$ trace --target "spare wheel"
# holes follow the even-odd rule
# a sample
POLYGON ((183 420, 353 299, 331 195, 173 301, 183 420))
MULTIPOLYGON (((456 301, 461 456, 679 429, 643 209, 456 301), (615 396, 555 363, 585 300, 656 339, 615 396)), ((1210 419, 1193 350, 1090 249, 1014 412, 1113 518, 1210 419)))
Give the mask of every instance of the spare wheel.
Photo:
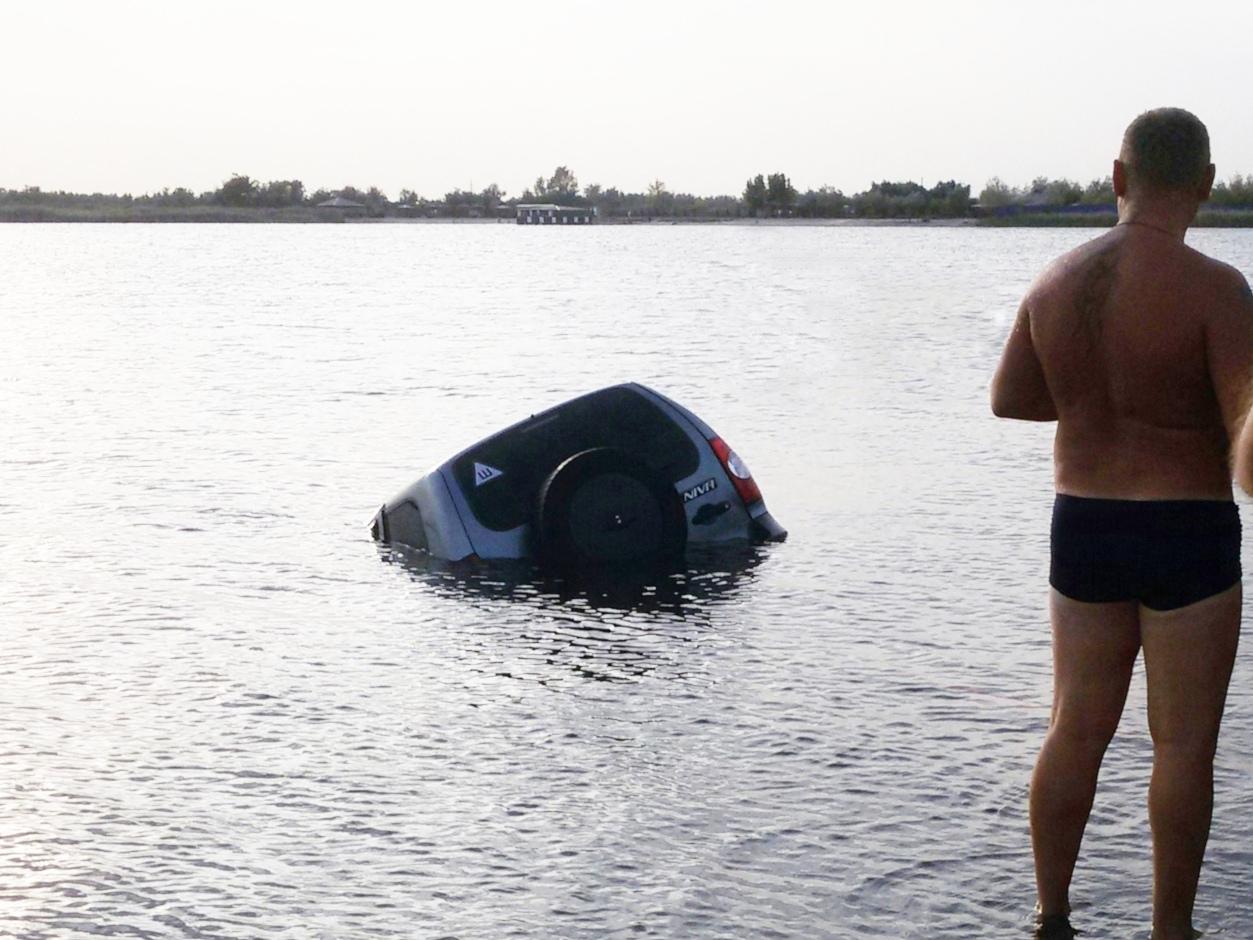
POLYGON ((596 448, 577 453, 562 462, 544 482, 538 494, 536 528, 540 560, 558 566, 602 566, 678 558, 684 551, 687 532, 686 518, 679 493, 646 465, 626 452, 611 448, 596 448))

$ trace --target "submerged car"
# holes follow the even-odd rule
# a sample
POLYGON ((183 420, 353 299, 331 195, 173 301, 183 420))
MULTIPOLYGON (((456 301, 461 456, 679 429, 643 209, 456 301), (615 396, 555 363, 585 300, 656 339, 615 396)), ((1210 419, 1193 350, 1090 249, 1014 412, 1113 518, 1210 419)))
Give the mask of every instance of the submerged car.
POLYGON ((441 464, 381 507, 371 523, 372 536, 379 541, 407 545, 444 560, 530 558, 555 568, 605 567, 628 563, 678 560, 690 546, 737 541, 783 541, 787 533, 768 512, 762 494, 746 465, 709 426, 687 409, 642 384, 628 383, 592 392, 535 415, 481 441, 441 464))

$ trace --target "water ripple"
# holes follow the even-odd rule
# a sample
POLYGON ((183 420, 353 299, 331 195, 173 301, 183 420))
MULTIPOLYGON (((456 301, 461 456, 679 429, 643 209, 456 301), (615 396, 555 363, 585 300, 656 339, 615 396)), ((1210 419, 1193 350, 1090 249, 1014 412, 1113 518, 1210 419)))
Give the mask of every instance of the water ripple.
MULTIPOLYGON (((0 320, 0 796, 0 935, 26 938, 739 937, 1025 937, 1032 889, 1025 816, 1026 779, 1049 712, 1048 636, 1044 609, 1049 429, 992 422, 985 387, 1012 308, 1037 266, 1076 238, 1074 232, 741 227, 605 227, 549 233, 485 226, 0 226, 4 313, 0 320), (505 423, 578 392, 624 378, 650 382, 696 409, 750 461, 791 541, 636 580, 590 583, 540 577, 524 566, 444 567, 370 543, 363 525, 380 502, 438 460, 505 423)), ((1140 673, 1111 754, 1075 885, 1079 919, 1097 937, 1143 931, 1150 878, 1143 801, 1150 754, 1140 673)), ((1210 934, 1241 936, 1250 917, 1249 658, 1240 655, 1217 773, 1218 802, 1197 917, 1210 934)), ((1195 241, 1253 274, 1253 241, 1246 232, 1199 232, 1195 241)))

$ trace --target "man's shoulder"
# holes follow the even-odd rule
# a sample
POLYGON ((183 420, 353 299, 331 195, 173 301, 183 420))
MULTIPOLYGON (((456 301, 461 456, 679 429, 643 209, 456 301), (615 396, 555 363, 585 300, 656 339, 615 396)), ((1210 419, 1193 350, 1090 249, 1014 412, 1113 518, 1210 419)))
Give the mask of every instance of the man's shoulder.
MULTIPOLYGON (((1052 260, 1041 272, 1029 288, 1027 300, 1030 305, 1065 298, 1075 289, 1089 284, 1093 279, 1112 272, 1118 262, 1120 243, 1110 232, 1079 245, 1052 260)), ((1186 287, 1202 295, 1208 295, 1224 306, 1241 309, 1253 303, 1247 279, 1238 268, 1186 245, 1181 245, 1176 249, 1175 260, 1166 264, 1187 280, 1186 287)))
POLYGON ((1112 266, 1112 254, 1115 244, 1107 233, 1079 245, 1055 258, 1045 266, 1028 290, 1027 299, 1029 304, 1045 302, 1070 292, 1079 281, 1087 278, 1094 266, 1112 266))
POLYGON ((1197 252, 1209 266, 1216 281, 1234 290, 1247 298, 1250 292, 1248 281, 1242 271, 1230 264, 1197 252))
POLYGON ((1246 276, 1236 267, 1192 248, 1187 247, 1190 257, 1195 266, 1199 283, 1195 286, 1209 288, 1219 307, 1243 313, 1253 313, 1253 297, 1246 276))

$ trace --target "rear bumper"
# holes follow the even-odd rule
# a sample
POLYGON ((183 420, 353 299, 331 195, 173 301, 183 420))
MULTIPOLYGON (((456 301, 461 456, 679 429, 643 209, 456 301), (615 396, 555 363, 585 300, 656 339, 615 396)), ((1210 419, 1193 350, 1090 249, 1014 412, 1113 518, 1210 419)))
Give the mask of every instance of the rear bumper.
POLYGON ((783 542, 787 537, 787 530, 778 523, 768 511, 764 511, 751 519, 751 539, 756 542, 783 542))

